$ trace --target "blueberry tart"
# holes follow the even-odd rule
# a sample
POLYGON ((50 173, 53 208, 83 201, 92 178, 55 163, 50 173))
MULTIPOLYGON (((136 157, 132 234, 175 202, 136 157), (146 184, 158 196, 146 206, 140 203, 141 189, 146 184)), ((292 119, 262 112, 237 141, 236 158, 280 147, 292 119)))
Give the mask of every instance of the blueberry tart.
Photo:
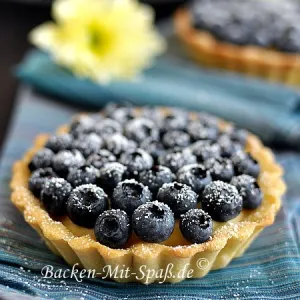
POLYGON ((184 265, 189 264, 194 278, 204 277, 210 270, 224 268, 233 259, 241 255, 261 230, 273 223, 281 203, 280 199, 285 190, 281 168, 275 161, 272 152, 264 146, 257 137, 226 122, 206 114, 166 108, 142 108, 114 106, 110 105, 101 112, 93 114, 81 114, 73 118, 70 124, 62 126, 53 136, 44 134, 38 136, 33 147, 14 165, 11 183, 13 204, 23 213, 25 219, 41 236, 52 251, 63 258, 70 265, 78 264, 81 268, 94 269, 100 274, 105 266, 118 267, 117 272, 110 274, 111 279, 122 282, 135 282, 150 283, 161 280, 153 274, 148 279, 139 274, 139 270, 153 270, 166 269, 170 263, 174 265, 174 275, 166 278, 167 282, 178 282, 184 279, 180 271, 184 265), (206 269, 197 267, 198 257, 207 259, 208 264, 206 269), (122 268, 130 270, 130 276, 121 276, 122 268))
POLYGON ((296 0, 287 0, 283 1, 277 0, 268 1, 252 0, 243 1, 237 0, 193 0, 189 7, 179 9, 175 15, 175 25, 177 34, 193 58, 204 66, 228 70, 262 78, 272 81, 281 82, 292 85, 300 85, 300 28, 299 24, 300 14, 300 3, 296 0))

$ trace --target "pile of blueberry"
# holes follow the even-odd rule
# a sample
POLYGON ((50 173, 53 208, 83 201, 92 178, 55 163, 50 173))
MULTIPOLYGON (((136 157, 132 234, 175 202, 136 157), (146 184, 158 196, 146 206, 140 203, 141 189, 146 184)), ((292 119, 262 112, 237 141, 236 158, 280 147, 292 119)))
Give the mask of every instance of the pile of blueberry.
POLYGON ((113 248, 123 247, 129 239, 132 229, 142 241, 159 243, 169 238, 174 229, 175 219, 179 219, 180 229, 186 240, 192 243, 203 243, 212 237, 212 220, 224 222, 234 218, 241 212, 242 208, 256 209, 262 201, 262 194, 256 182, 260 169, 258 163, 243 150, 247 139, 247 131, 237 129, 219 130, 217 118, 201 113, 193 116, 185 110, 173 109, 167 115, 157 108, 145 108, 137 110, 131 107, 110 105, 104 109, 103 114, 80 115, 71 122, 69 133, 51 136, 43 148, 36 153, 28 166, 32 173, 29 182, 29 187, 32 192, 42 203, 51 216, 56 217, 67 215, 75 224, 88 228, 94 228, 96 238, 101 243, 113 248), (200 201, 202 209, 197 208, 200 201))
POLYGON ((297 0, 267 0, 269 1, 253 0, 242 1, 240 0, 197 0, 193 2, 191 10, 195 28, 208 31, 214 35, 217 39, 239 45, 255 45, 263 47, 274 48, 284 52, 292 52, 296 53, 300 52, 300 2, 297 0))

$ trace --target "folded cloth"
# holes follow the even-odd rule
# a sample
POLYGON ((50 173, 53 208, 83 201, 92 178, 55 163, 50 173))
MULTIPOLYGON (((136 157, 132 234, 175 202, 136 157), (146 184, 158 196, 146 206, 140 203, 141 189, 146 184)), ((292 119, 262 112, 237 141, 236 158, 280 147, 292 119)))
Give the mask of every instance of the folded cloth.
POLYGON ((257 80, 245 78, 228 73, 219 73, 202 69, 180 56, 169 54, 159 59, 153 67, 144 73, 142 77, 135 81, 129 82, 116 82, 106 85, 98 85, 90 81, 76 78, 68 71, 56 65, 47 54, 35 50, 28 54, 17 69, 17 76, 23 81, 43 92, 56 96, 69 102, 95 107, 101 107, 110 101, 132 103, 138 105, 162 105, 177 106, 195 110, 203 110, 232 121, 238 125, 249 130, 258 135, 267 143, 300 149, 300 96, 298 92, 283 86, 266 83, 257 80))
POLYGON ((204 278, 184 281, 178 284, 155 284, 148 286, 137 284, 121 284, 100 279, 85 279, 80 283, 74 278, 42 278, 41 271, 44 267, 50 265, 56 270, 63 270, 70 269, 61 259, 52 254, 38 237, 35 231, 26 224, 21 215, 9 200, 10 195, 9 186, 12 164, 23 155, 26 150, 31 147, 34 137, 41 132, 53 132, 55 128, 64 123, 68 122, 72 115, 78 111, 75 107, 37 97, 26 90, 20 93, 20 103, 16 110, 13 126, 4 150, 0 165, 0 201, 1 205, 0 218, 0 299, 27 299, 24 294, 41 298, 54 299, 104 299, 108 300, 125 299, 199 300, 204 299, 300 299, 300 190, 299 183, 300 155, 293 152, 288 153, 284 152, 277 153, 277 158, 288 171, 286 178, 289 190, 282 209, 273 225, 266 229, 262 233, 243 256, 232 261, 227 268, 211 272, 204 278))

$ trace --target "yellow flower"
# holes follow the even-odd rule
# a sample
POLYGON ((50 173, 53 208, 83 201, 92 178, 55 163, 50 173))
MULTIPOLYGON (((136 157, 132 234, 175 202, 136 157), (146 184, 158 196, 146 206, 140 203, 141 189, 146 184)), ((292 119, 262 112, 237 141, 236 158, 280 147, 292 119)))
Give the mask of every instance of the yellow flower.
POLYGON ((78 76, 88 78, 101 83, 108 82, 113 79, 128 79, 136 76, 146 67, 150 65, 154 56, 160 54, 164 49, 164 41, 154 29, 153 24, 153 12, 150 7, 140 4, 135 0, 56 0, 53 5, 53 16, 55 23, 49 22, 38 27, 31 32, 30 39, 33 44, 50 53, 55 61, 71 70, 78 76))

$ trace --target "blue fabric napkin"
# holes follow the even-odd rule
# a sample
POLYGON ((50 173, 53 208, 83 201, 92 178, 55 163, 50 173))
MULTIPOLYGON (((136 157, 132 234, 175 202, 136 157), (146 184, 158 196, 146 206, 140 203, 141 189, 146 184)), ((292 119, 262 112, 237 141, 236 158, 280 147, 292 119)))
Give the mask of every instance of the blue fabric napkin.
POLYGON ((279 85, 275 85, 252 79, 241 77, 227 72, 219 73, 202 69, 186 59, 180 54, 173 55, 171 51, 157 61, 153 67, 144 73, 140 79, 132 82, 117 82, 107 85, 98 85, 88 80, 81 80, 76 78, 68 71, 54 64, 48 55, 36 50, 27 55, 24 60, 17 69, 17 76, 23 81, 45 93, 53 95, 72 103, 95 107, 101 107, 109 101, 122 102, 130 102, 137 105, 164 105, 184 107, 190 109, 207 111, 234 122, 241 127, 246 128, 258 135, 267 143, 300 149, 300 95, 296 91, 279 85))
POLYGON ((0 170, 0 299, 28 299, 35 296, 41 299, 94 299, 114 300, 119 299, 141 299, 148 300, 157 299, 167 300, 233 299, 300 299, 300 173, 300 155, 294 152, 277 152, 277 158, 287 172, 285 178, 288 185, 288 192, 283 203, 283 207, 273 225, 262 232, 245 254, 241 257, 232 261, 227 268, 209 273, 206 277, 196 280, 187 280, 178 284, 155 284, 148 286, 137 284, 120 284, 99 279, 89 280, 79 283, 74 279, 42 278, 41 269, 47 265, 53 265, 55 269, 65 269, 69 267, 58 257, 51 253, 33 230, 25 222, 22 216, 12 204, 9 199, 10 195, 9 186, 12 164, 23 155, 32 144, 34 137, 41 132, 53 132, 57 126, 67 122, 77 110, 74 106, 68 105, 38 97, 26 90, 19 93, 21 101, 16 110, 13 125, 1 159, 0 170))

